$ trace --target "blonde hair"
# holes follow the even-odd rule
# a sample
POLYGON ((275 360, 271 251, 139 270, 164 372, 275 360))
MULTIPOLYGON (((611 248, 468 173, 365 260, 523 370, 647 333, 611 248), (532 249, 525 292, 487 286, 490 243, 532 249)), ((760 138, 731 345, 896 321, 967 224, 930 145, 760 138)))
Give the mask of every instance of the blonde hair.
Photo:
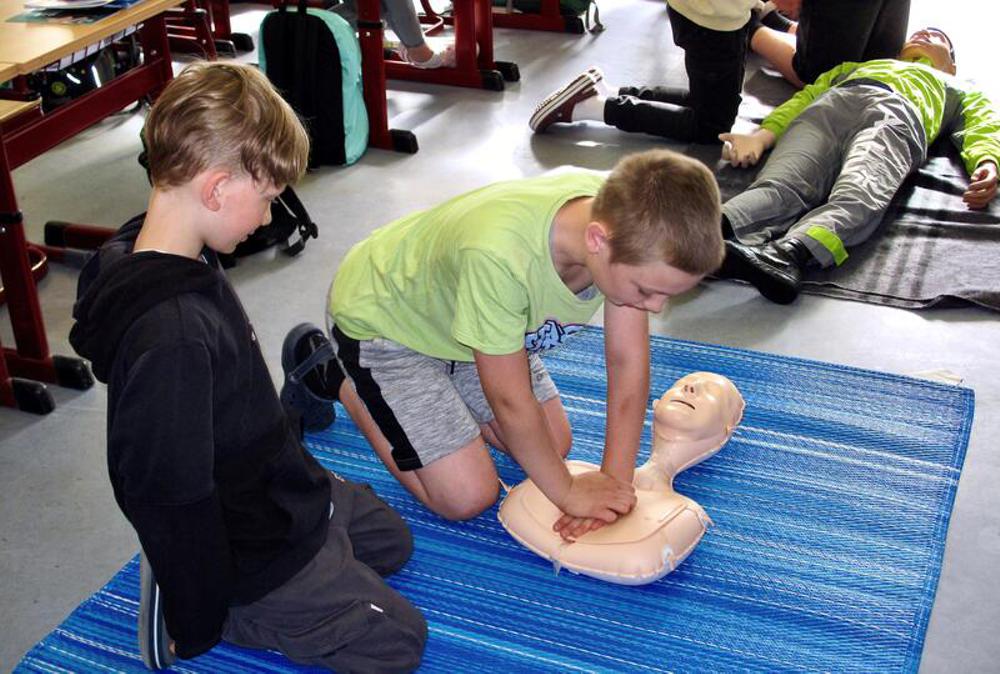
POLYGON ((174 187, 184 184, 206 169, 218 166, 246 173, 257 183, 269 181, 277 186, 294 183, 304 174, 308 162, 309 148, 308 135, 293 110, 278 94, 264 75, 256 68, 236 63, 214 63, 190 64, 166 86, 149 113, 143 132, 152 183, 158 187, 174 187))
POLYGON ((720 193, 714 176, 701 162, 672 151, 660 149, 627 156, 618 163, 596 196, 592 208, 593 217, 607 226, 610 231, 611 262, 633 265, 662 261, 690 274, 706 274, 716 270, 722 262, 724 250, 721 228, 720 193))

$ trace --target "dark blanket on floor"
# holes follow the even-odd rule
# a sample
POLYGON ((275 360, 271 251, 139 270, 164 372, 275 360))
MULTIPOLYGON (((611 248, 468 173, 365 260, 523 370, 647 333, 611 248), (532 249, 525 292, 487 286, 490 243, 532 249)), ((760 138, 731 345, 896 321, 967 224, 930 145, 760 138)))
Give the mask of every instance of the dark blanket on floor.
MULTIPOLYGON (((879 229, 867 242, 849 250, 849 257, 842 266, 825 270, 810 269, 802 291, 827 296, 911 309, 973 305, 1000 312, 1000 206, 996 200, 985 211, 970 211, 961 200, 968 183, 968 176, 949 140, 943 136, 931 148, 928 163, 904 183, 879 229)), ((761 73, 747 82, 747 93, 757 93, 756 100, 747 101, 742 112, 756 121, 774 98, 775 84, 761 73)), ((723 166, 717 173, 724 201, 752 183, 756 171, 723 166)))

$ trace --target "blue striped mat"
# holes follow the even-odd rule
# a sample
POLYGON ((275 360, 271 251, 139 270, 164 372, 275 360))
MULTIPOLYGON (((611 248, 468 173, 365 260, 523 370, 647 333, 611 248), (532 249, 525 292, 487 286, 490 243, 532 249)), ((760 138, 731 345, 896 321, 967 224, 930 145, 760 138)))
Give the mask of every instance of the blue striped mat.
MULTIPOLYGON (((812 671, 916 672, 940 571, 945 536, 973 416, 974 400, 971 390, 863 370, 670 339, 653 338, 653 392, 655 396, 688 371, 711 370, 732 378, 748 402, 743 424, 720 454, 678 476, 676 488, 701 503, 716 523, 683 566, 657 583, 639 587, 618 586, 564 572, 556 576, 551 566, 514 542, 497 522, 495 509, 470 522, 447 523, 417 506, 380 465, 344 412, 330 430, 310 436, 308 445, 324 464, 355 480, 367 481, 410 522, 417 546, 410 564, 390 582, 425 612, 431 632, 422 671, 564 672, 579 671, 641 672, 812 671)), ((136 650, 137 566, 135 559, 24 657, 16 672, 142 671, 136 650)), ((588 328, 545 359, 560 389, 575 432, 573 458, 599 462, 603 431, 605 387, 601 330, 588 328)), ((223 645, 174 669, 189 672, 282 672, 299 670, 278 655, 223 645)), ((497 458, 501 476, 511 484, 523 476, 505 457, 497 458)), ((648 452, 648 430, 641 458, 648 452)))

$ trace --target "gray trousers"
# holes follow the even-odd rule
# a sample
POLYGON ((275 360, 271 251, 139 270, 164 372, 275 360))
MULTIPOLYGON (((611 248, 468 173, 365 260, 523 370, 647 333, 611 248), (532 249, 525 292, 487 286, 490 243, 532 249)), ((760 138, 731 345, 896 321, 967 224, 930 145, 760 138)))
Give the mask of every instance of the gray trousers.
MULTIPOLYGON (((381 17, 397 36, 402 44, 406 47, 411 48, 420 46, 425 43, 424 35, 412 0, 380 0, 381 17)), ((345 0, 339 4, 332 6, 330 10, 340 15, 352 25, 356 27, 357 19, 357 0, 345 0)))
POLYGON ((926 136, 918 113, 904 98, 890 91, 871 85, 837 86, 823 93, 791 123, 779 140, 762 170, 749 188, 722 206, 739 242, 756 246, 783 238, 794 238, 806 245, 821 266, 829 266, 846 258, 846 248, 867 240, 877 228, 892 199, 907 176, 926 162, 926 136))
POLYGON ((222 638, 240 646, 278 650, 294 662, 342 672, 409 672, 419 666, 427 636, 427 625, 421 613, 382 579, 401 568, 412 552, 412 537, 403 520, 365 485, 358 485, 331 475, 332 505, 327 541, 314 558, 292 579, 252 604, 230 608, 222 638))

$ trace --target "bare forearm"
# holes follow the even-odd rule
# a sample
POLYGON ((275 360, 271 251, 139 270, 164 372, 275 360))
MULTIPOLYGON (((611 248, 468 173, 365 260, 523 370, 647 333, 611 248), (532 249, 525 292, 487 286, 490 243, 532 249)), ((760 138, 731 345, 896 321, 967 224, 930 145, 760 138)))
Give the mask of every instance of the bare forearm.
POLYGON ((648 315, 643 311, 630 307, 605 303, 605 355, 607 375, 607 415, 604 454, 601 471, 623 482, 631 484, 638 447, 640 442, 649 394, 649 338, 648 315))
POLYGON ((630 384, 613 388, 609 385, 605 447, 602 464, 602 471, 620 480, 630 483, 632 479, 638 448, 640 444, 648 397, 649 381, 647 365, 644 373, 633 376, 630 384))
POLYGON ((490 401, 508 451, 550 501, 560 506, 570 488, 571 477, 562 458, 552 444, 544 412, 540 404, 533 398, 524 401, 510 400, 490 401))

